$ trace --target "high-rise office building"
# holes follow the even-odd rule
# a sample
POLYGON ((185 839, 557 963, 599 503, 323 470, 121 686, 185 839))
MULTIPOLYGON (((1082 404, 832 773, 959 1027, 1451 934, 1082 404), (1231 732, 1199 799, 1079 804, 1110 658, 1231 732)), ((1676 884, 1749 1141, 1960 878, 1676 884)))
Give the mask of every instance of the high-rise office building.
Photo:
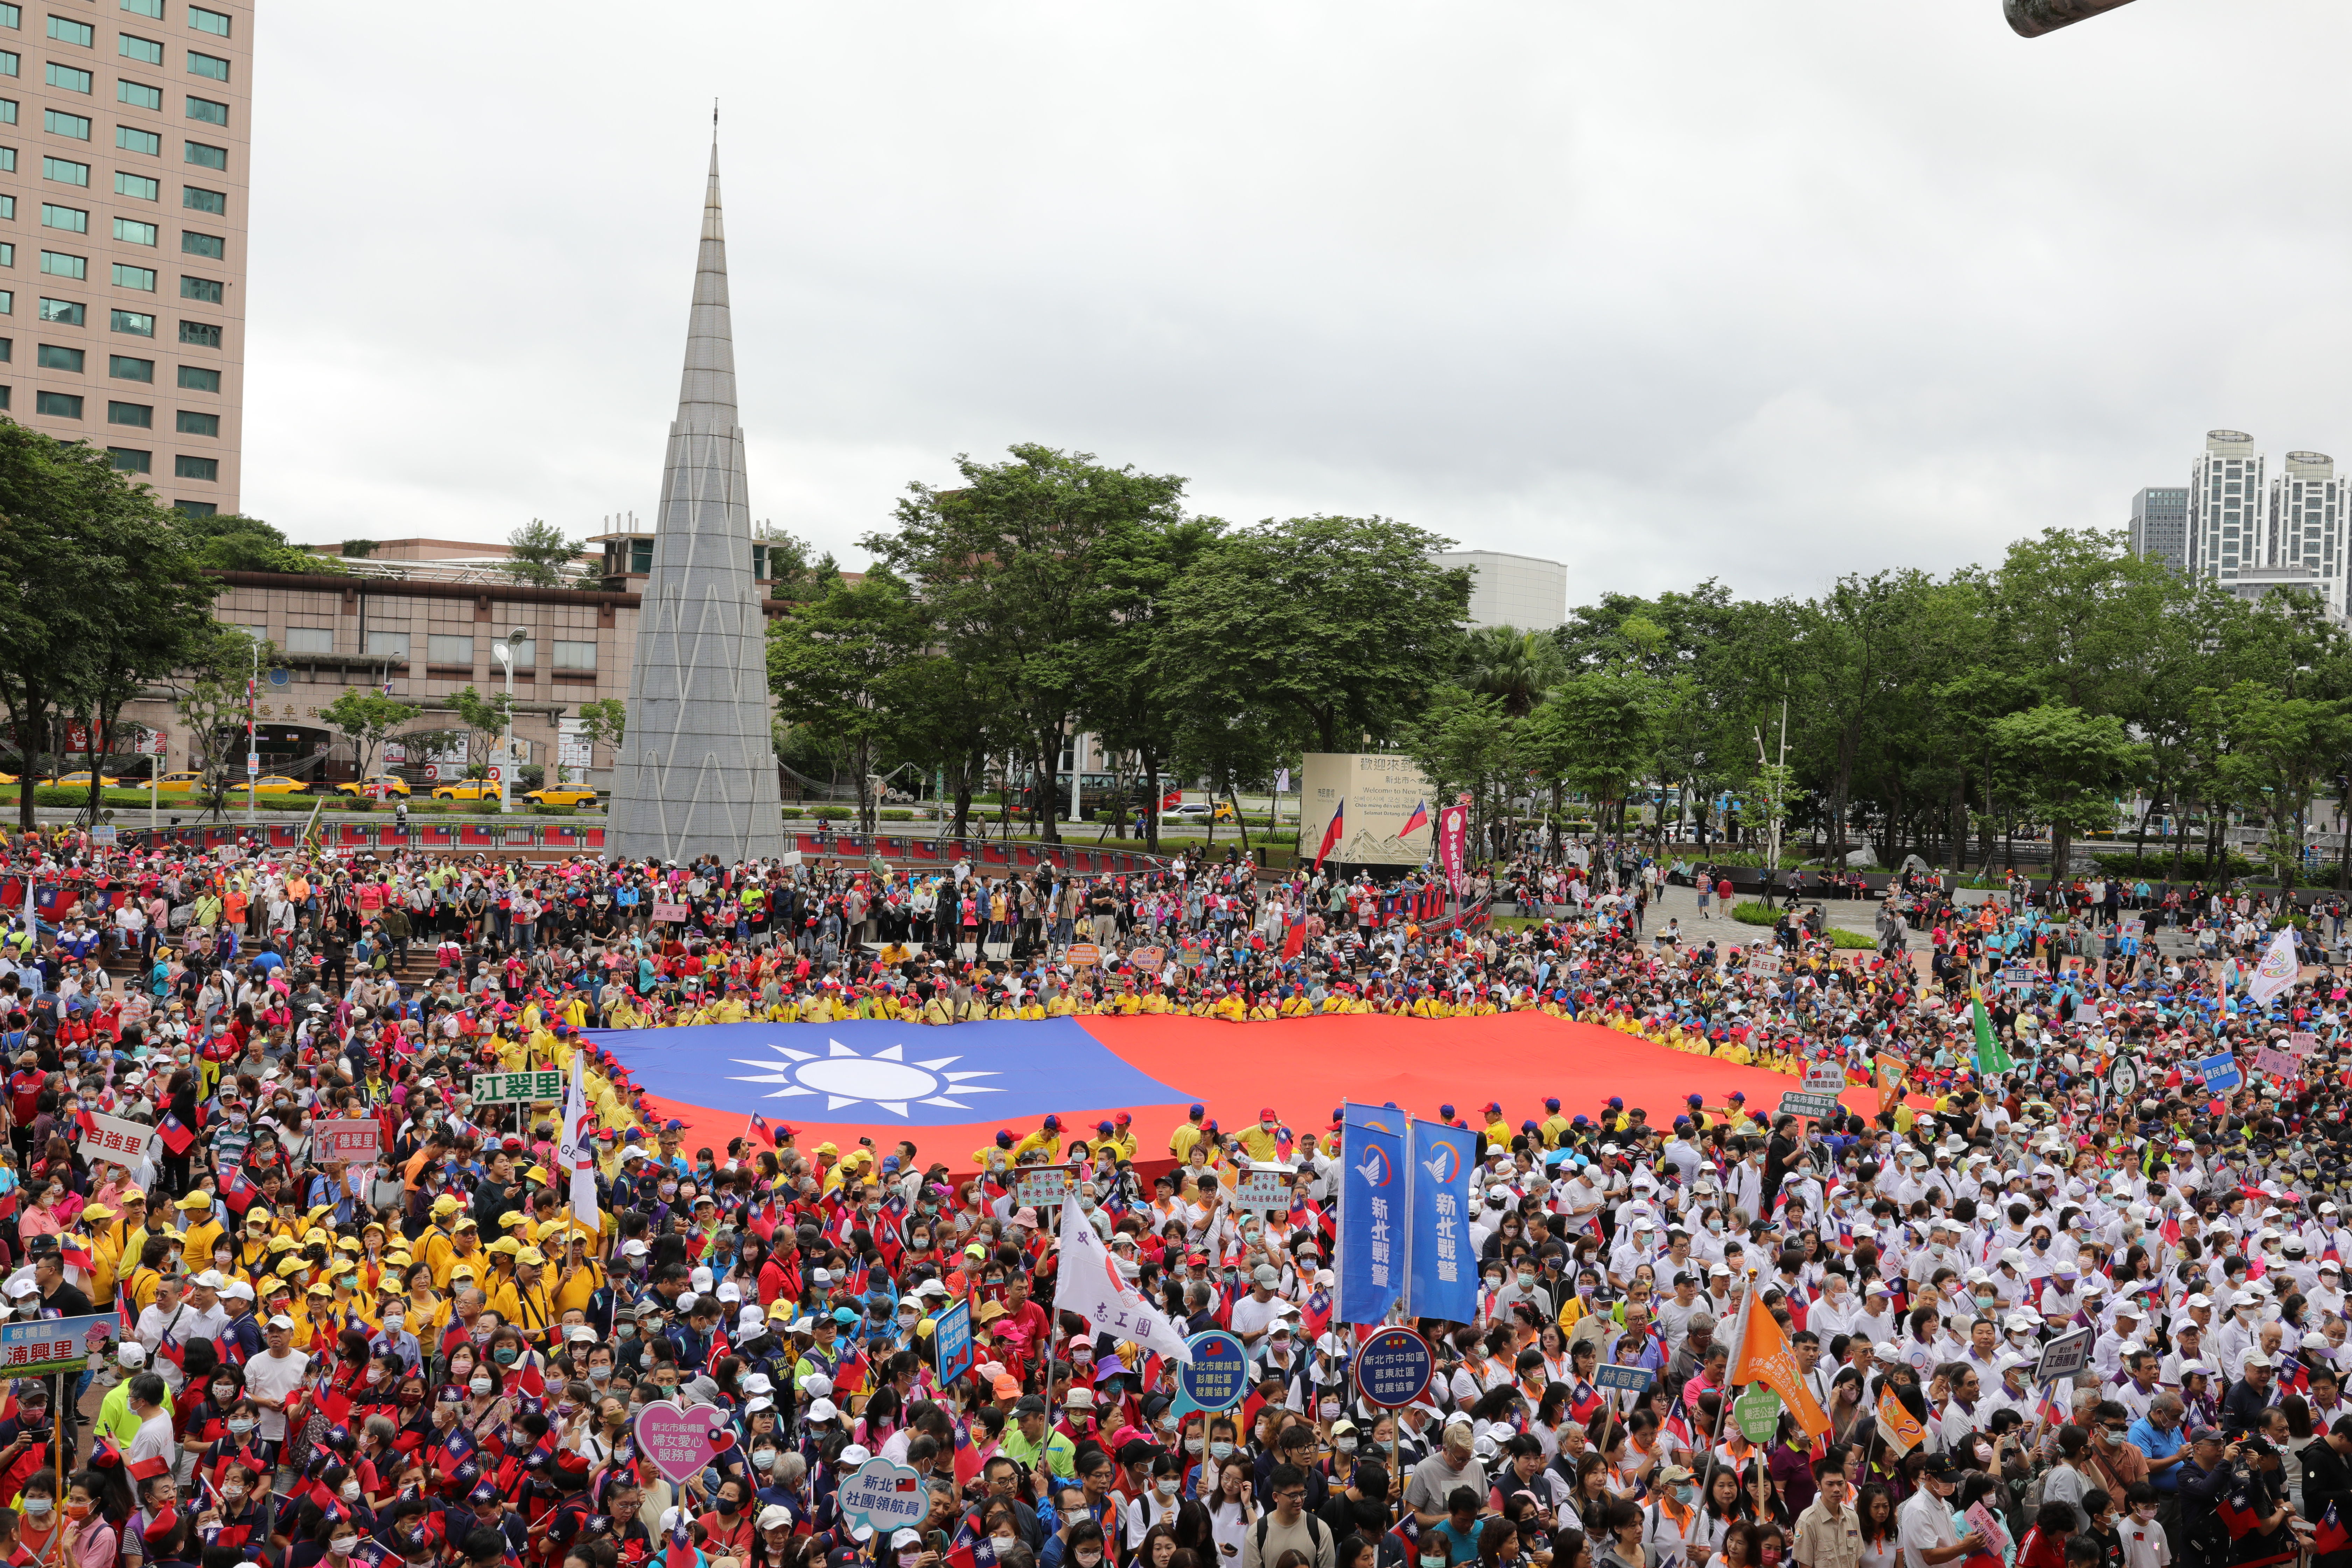
POLYGON ((42 433, 101 447, 169 503, 204 513, 238 509, 254 5, 248 0, 49 0, 39 5, 0 3, 0 409, 42 433))
POLYGON ((2187 568, 2188 489, 2181 488, 2148 487, 2137 493, 2133 499, 2128 532, 2128 548, 2134 555, 2159 560, 2179 570, 2187 568))
POLYGON ((2299 569, 2315 579, 2333 610, 2340 614, 2347 610, 2345 532, 2347 482, 2335 474, 2332 458, 2309 450, 2286 453, 2281 472, 2272 479, 2266 543, 2269 567, 2284 572, 2299 569))
POLYGON ((2255 450, 2252 436, 2233 430, 2214 430, 2208 433, 2205 450, 2194 465, 2188 500, 2188 567, 2193 575, 2227 584, 2234 581, 2242 569, 2267 565, 2267 529, 2264 490, 2264 459, 2255 450))

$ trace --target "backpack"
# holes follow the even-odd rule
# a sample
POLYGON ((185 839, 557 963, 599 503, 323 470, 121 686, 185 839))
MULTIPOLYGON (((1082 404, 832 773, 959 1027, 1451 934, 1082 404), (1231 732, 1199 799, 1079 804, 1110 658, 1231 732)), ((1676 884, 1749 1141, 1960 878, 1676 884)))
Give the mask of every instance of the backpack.
MULTIPOLYGON (((1306 1524, 1313 1553, 1318 1561, 1324 1547, 1318 1518, 1313 1511, 1304 1511, 1301 1516, 1306 1524)), ((1273 1516, 1270 1510, 1261 1515, 1255 1529, 1255 1541, 1262 1565, 1265 1560, 1265 1547, 1266 1536, 1273 1516)))

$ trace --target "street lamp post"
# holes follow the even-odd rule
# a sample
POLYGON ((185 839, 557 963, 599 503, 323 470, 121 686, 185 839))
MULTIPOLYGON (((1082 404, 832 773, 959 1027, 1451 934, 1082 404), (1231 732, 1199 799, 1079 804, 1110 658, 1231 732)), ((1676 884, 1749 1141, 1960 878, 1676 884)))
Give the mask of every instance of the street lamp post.
POLYGON ((530 637, 527 628, 517 626, 503 639, 493 643, 493 650, 505 669, 505 689, 508 701, 499 764, 500 815, 511 814, 513 807, 512 784, 514 772, 512 706, 516 664, 520 647, 530 637))

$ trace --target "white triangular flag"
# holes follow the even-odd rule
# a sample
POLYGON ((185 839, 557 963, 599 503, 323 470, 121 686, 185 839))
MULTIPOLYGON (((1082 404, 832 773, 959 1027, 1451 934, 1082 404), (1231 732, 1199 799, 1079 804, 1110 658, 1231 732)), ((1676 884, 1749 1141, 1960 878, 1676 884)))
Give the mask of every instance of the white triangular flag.
POLYGON ((2300 962, 2296 949, 2294 930, 2290 926, 2279 930, 2248 983, 2248 994, 2256 1004, 2264 1004, 2290 990, 2299 978, 2300 962))
POLYGON ((1078 1203, 1062 1204, 1059 1268, 1054 1303, 1056 1310, 1079 1315, 1097 1331, 1110 1333, 1177 1362, 1188 1363, 1192 1359, 1185 1339, 1169 1319, 1126 1282, 1078 1203))

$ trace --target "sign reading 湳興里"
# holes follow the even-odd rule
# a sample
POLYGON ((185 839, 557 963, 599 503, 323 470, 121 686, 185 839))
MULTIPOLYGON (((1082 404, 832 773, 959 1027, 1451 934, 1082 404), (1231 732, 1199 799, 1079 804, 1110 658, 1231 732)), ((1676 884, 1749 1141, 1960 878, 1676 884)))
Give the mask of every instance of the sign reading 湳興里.
POLYGON ((103 1357, 122 1325, 115 1313, 0 1323, 0 1375, 13 1378, 46 1375, 82 1370, 88 1358, 103 1357))

